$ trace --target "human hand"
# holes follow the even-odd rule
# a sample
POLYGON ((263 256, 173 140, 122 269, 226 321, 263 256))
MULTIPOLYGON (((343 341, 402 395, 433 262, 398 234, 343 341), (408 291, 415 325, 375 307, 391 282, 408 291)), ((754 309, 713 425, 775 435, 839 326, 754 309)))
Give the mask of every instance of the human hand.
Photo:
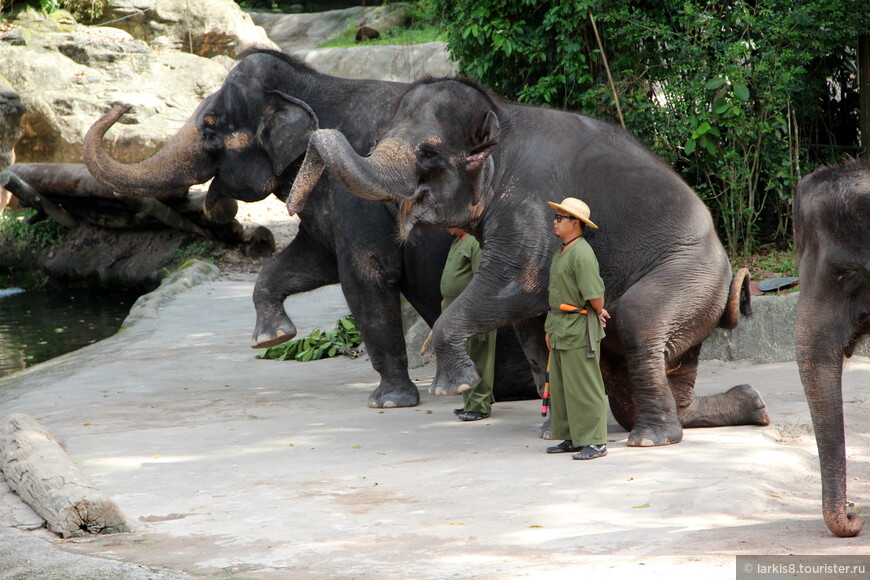
POLYGON ((601 324, 602 327, 606 327, 606 321, 611 318, 610 314, 608 313, 606 309, 602 308, 600 312, 598 314, 599 320, 601 324))

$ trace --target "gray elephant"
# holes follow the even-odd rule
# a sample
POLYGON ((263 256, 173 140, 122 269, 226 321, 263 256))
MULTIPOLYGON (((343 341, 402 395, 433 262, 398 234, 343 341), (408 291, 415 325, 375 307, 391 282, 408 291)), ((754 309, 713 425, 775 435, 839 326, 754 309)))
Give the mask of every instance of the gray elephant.
POLYGON ((847 512, 845 437, 842 396, 842 374, 844 357, 851 357, 863 335, 870 334, 870 162, 853 161, 839 166, 822 168, 807 176, 799 183, 794 201, 794 233, 801 288, 798 301, 795 329, 796 355, 801 379, 810 408, 818 448, 821 471, 824 519, 829 529, 838 536, 851 537, 861 533, 863 522, 856 514, 847 512))
POLYGON ((706 206, 677 175, 625 131, 579 114, 502 102, 481 86, 466 79, 426 79, 409 86, 371 154, 360 158, 339 131, 321 130, 314 132, 287 206, 291 213, 299 211, 324 168, 351 192, 365 199, 399 201, 399 227, 406 236, 418 224, 458 227, 474 234, 482 242, 483 256, 477 275, 462 295, 444 312, 433 329, 438 370, 429 392, 454 395, 478 383, 478 373, 462 347, 467 338, 512 322, 541 385, 547 357, 542 328, 547 305, 548 266, 555 247, 551 213, 544 201, 576 196, 589 203, 599 229, 587 236, 599 259, 606 290, 606 305, 612 316, 602 348, 602 369, 613 415, 629 431, 628 446, 651 446, 680 442, 683 427, 769 423, 765 405, 755 388, 743 384, 717 396, 697 397, 694 388, 701 344, 716 327, 736 327, 740 302, 748 309, 748 279, 743 271, 734 278, 706 206))
MULTIPOLYGON (((206 97, 191 117, 157 154, 137 164, 118 163, 103 147, 103 137, 129 108, 119 105, 93 124, 84 140, 84 157, 89 171, 106 186, 127 195, 151 196, 211 180, 204 209, 214 222, 227 223, 236 215, 237 201, 255 202, 274 194, 285 200, 307 146, 309 133, 320 125, 341 130, 359 151, 368 151, 374 144, 378 128, 386 123, 392 114, 391 104, 407 85, 384 81, 344 79, 321 74, 295 58, 276 51, 254 50, 241 55, 220 90, 206 97)), ((430 325, 440 314, 439 280, 451 239, 445 230, 416 231, 404 245, 395 237, 396 205, 368 202, 351 195, 331 179, 324 179, 316 184, 319 194, 310 208, 301 214, 300 231, 292 242, 261 269, 253 295, 257 318, 252 340, 255 349, 278 344, 294 337, 297 330, 282 306, 287 296, 338 282, 361 330, 371 362, 382 379, 369 398, 369 407, 411 407, 419 402, 418 388, 408 377, 406 348, 402 329, 400 294, 404 296, 430 325)), ((496 377, 496 395, 499 399, 527 397, 534 394, 534 383, 527 365, 518 367, 506 359, 503 373, 496 377)), ((505 336, 502 357, 519 350, 511 336, 505 336)))

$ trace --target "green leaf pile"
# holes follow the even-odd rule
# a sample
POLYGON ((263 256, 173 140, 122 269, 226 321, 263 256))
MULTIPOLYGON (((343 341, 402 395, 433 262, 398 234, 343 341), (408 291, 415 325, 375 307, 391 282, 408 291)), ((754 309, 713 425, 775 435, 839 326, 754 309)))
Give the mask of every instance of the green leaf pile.
POLYGON ((318 328, 306 337, 265 349, 258 357, 262 359, 284 360, 295 360, 304 362, 332 357, 342 354, 355 357, 359 355, 358 347, 362 344, 362 337, 351 315, 346 315, 339 319, 335 329, 330 332, 326 332, 318 328))

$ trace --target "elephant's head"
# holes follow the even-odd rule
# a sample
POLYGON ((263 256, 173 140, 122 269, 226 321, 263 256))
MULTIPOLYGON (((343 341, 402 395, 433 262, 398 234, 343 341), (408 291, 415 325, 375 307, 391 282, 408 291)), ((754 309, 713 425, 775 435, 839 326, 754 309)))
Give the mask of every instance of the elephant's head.
POLYGON ((401 98, 394 117, 369 155, 365 157, 357 155, 343 134, 333 130, 320 130, 312 134, 306 158, 291 191, 288 208, 291 214, 300 211, 323 170, 327 169, 352 193, 364 199, 400 202, 400 229, 406 237, 417 222, 443 227, 467 227, 480 217, 494 169, 493 154, 502 132, 499 104, 483 89, 464 79, 422 80, 411 85, 401 98))
POLYGON ((870 333, 870 164, 858 162, 819 170, 803 179, 799 185, 794 204, 794 228, 801 287, 797 310, 795 333, 799 370, 811 412, 819 454, 822 480, 824 518, 829 529, 838 536, 853 536, 859 534, 864 524, 859 516, 847 512, 845 433, 842 403, 842 371, 844 358, 852 355, 861 336, 870 333))
POLYGON ((242 59, 230 72, 222 87, 203 101, 183 127, 157 153, 140 163, 124 164, 111 158, 102 146, 103 136, 130 107, 118 103, 90 128, 84 140, 84 157, 89 171, 103 184, 122 194, 140 196, 153 196, 187 188, 212 178, 204 209, 212 221, 223 223, 231 221, 236 213, 236 200, 250 202, 262 200, 278 188, 279 179, 295 159, 304 153, 310 132, 317 128, 317 117, 308 105, 274 88, 283 86, 275 73, 275 57, 268 54, 256 53, 242 59))

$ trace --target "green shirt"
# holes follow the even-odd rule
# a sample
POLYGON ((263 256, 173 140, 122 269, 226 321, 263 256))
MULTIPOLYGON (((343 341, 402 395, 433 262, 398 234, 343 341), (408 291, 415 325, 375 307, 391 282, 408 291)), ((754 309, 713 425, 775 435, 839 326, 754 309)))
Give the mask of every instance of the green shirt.
POLYGON ((446 309, 462 292, 470 282, 481 261, 481 249, 476 239, 471 235, 466 235, 462 239, 456 238, 451 244, 441 279, 440 288, 444 303, 443 308, 446 309))
MULTIPOLYGON (((588 309, 594 317, 594 311, 586 304, 589 299, 604 298, 604 284, 599 273, 599 265, 593 250, 585 238, 580 238, 562 254, 558 249, 552 259, 548 289, 550 310, 545 323, 545 330, 549 336, 550 347, 564 350, 581 348, 588 345, 587 315, 575 314, 556 314, 551 310, 559 310, 560 304, 565 303, 588 309)), ((600 340, 605 336, 604 329, 599 326, 599 335, 594 340, 600 340)))

